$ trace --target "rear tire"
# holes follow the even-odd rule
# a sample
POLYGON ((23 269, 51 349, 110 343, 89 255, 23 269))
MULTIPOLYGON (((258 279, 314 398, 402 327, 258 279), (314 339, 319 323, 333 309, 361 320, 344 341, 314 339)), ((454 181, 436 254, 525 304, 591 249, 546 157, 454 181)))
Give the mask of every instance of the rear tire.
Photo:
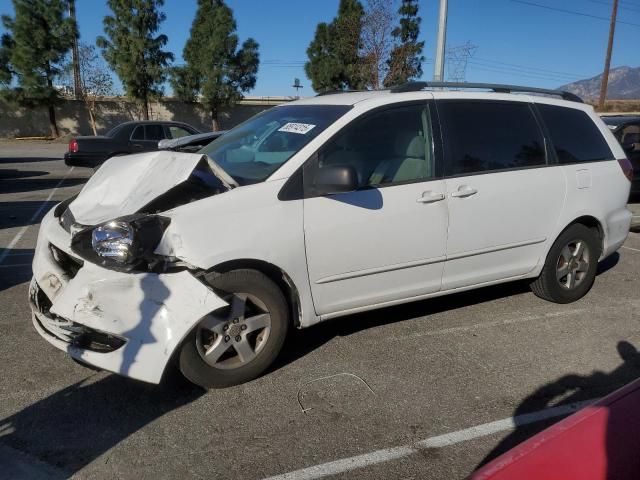
POLYGON ((531 283, 531 288, 535 295, 549 301, 562 304, 576 301, 584 296, 591 288, 594 282, 601 250, 600 241, 596 233, 591 229, 581 224, 575 224, 568 227, 558 238, 551 248, 539 277, 531 283))
POLYGON ((290 323, 288 305, 282 292, 277 285, 262 273, 255 270, 241 269, 207 277, 207 282, 230 306, 212 312, 201 320, 183 342, 179 355, 179 368, 183 375, 192 382, 205 388, 222 388, 240 384, 254 379, 264 372, 275 360, 283 346, 290 323))

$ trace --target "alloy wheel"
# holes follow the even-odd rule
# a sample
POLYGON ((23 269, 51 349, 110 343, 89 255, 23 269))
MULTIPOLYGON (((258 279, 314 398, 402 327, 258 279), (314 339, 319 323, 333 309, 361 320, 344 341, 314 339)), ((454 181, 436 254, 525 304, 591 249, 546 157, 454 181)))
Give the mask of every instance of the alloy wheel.
POLYGON ((199 354, 205 362, 213 367, 221 369, 233 369, 238 368, 252 361, 266 345, 271 329, 271 316, 265 304, 255 296, 245 293, 235 293, 224 299, 230 306, 215 311, 204 317, 199 324, 196 336, 196 344, 199 354))
POLYGON ((576 239, 569 242, 561 251, 557 262, 556 271, 556 277, 561 286, 566 289, 571 290, 579 286, 587 276, 590 264, 590 254, 588 246, 583 240, 576 239))

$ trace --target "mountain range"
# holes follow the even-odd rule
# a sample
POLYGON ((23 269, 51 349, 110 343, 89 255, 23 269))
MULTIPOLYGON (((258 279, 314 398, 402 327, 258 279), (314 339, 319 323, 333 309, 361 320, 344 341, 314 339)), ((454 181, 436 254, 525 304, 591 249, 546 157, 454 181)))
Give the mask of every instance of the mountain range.
MULTIPOLYGON (((635 68, 626 66, 621 66, 610 70, 607 98, 613 100, 633 100, 640 99, 640 67, 635 68)), ((602 74, 591 78, 578 81, 559 87, 559 89, 568 91, 576 94, 585 99, 594 99, 599 97, 602 74)))

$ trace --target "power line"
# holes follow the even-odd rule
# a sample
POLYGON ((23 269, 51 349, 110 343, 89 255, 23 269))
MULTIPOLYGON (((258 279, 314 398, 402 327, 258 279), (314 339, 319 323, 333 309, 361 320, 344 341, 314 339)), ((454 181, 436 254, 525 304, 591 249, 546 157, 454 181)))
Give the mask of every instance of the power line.
POLYGON ((552 75, 518 71, 516 70, 510 70, 505 68, 489 66, 472 61, 469 61, 470 68, 494 73, 498 73, 518 77, 522 77, 540 80, 552 80, 561 83, 572 83, 572 81, 576 81, 576 79, 571 80, 566 78, 556 77, 552 75))
MULTIPOLYGON (((574 11, 540 4, 523 0, 509 0, 512 2, 541 8, 573 15, 586 17, 595 19, 602 20, 609 22, 610 18, 574 11)), ((628 25, 636 27, 640 27, 640 24, 618 20, 617 23, 628 25)))
POLYGON ((506 64, 503 62, 496 62, 488 61, 478 58, 474 58, 473 63, 484 65, 488 67, 505 69, 506 70, 525 73, 529 73, 538 75, 563 79, 572 81, 582 79, 586 77, 586 75, 582 75, 562 73, 548 70, 531 68, 522 66, 518 66, 511 64, 506 64))
MULTIPOLYGON (((625 7, 626 2, 619 2, 620 4, 620 9, 625 9, 631 11, 640 13, 640 5, 638 4, 627 4, 630 5, 635 5, 634 7, 628 6, 625 7)), ((596 4, 605 5, 609 7, 612 7, 612 3, 606 1, 600 0, 586 0, 596 4)))
POLYGON ((474 60, 478 61, 482 61, 512 67, 519 68, 547 73, 556 74, 563 76, 567 76, 579 78, 584 78, 588 76, 586 75, 553 70, 539 67, 528 66, 524 65, 511 63, 500 61, 479 57, 474 57, 474 60))

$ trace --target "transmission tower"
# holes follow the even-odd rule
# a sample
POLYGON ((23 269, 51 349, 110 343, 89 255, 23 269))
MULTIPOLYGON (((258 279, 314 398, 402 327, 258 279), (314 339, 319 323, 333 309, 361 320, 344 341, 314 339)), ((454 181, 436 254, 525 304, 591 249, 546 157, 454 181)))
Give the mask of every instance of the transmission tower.
POLYGON ((466 72, 468 60, 476 53, 478 46, 474 45, 468 40, 466 43, 458 46, 454 46, 447 49, 446 61, 447 65, 447 72, 448 80, 452 82, 466 82, 466 72))

